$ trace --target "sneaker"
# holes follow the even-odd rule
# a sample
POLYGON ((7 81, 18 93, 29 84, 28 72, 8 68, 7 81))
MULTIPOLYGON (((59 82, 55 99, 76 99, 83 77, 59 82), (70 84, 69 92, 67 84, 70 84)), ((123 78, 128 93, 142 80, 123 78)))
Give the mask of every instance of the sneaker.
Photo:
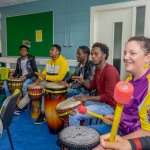
POLYGON ((14 114, 19 115, 20 115, 21 112, 26 111, 27 111, 28 107, 28 105, 27 105, 23 108, 22 109, 17 106, 16 107, 15 112, 14 110, 14 114))
POLYGON ((37 119, 34 123, 35 124, 43 124, 46 120, 45 115, 46 114, 40 113, 39 117, 37 119))

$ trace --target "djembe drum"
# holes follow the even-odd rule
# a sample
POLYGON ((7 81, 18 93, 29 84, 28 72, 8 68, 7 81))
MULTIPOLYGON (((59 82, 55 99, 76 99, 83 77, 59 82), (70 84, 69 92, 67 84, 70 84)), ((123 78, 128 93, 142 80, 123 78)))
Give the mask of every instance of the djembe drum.
POLYGON ((57 115, 56 108, 57 104, 66 99, 66 87, 62 85, 57 84, 59 83, 52 82, 50 82, 46 84, 45 87, 44 104, 45 114, 47 122, 48 125, 51 133, 56 134, 62 129, 64 124, 63 123, 62 119, 57 115))
POLYGON ((39 115, 41 111, 40 108, 40 100, 42 96, 42 94, 43 86, 39 84, 35 84, 34 86, 34 84, 30 84, 29 86, 28 84, 28 94, 32 101, 31 104, 31 118, 38 118, 39 115))
MULTIPOLYGON (((13 94, 13 93, 16 89, 20 89, 18 90, 22 91, 22 87, 23 81, 21 79, 17 78, 8 78, 7 80, 7 84, 9 89, 12 94, 13 94)), ((17 101, 17 104, 19 104, 20 100, 20 96, 22 96, 22 92, 20 92, 20 95, 17 101)))
POLYGON ((58 138, 58 144, 61 148, 61 150, 91 150, 100 144, 100 137, 99 133, 95 130, 91 128, 84 126, 71 126, 69 127, 68 127, 64 129, 59 133, 58 138))
POLYGON ((80 101, 78 101, 72 98, 68 98, 67 100, 61 102, 56 106, 56 110, 59 117, 61 117, 64 122, 65 127, 66 126, 70 126, 69 125, 68 117, 71 112, 75 109, 76 109, 77 106, 82 105, 82 102, 80 101))
POLYGON ((18 90, 22 91, 22 85, 23 81, 21 79, 17 78, 8 78, 7 81, 8 87, 11 93, 12 92, 13 93, 16 89, 20 89, 18 90))

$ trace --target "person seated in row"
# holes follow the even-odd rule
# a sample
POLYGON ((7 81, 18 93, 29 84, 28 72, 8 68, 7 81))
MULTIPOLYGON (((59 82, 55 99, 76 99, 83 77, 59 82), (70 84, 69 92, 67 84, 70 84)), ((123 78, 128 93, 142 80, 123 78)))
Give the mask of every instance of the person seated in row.
POLYGON ((107 149, 112 150, 149 150, 150 146, 150 136, 141 137, 139 138, 125 139, 121 137, 118 135, 116 136, 115 141, 116 142, 109 142, 110 134, 109 132, 108 134, 107 134, 100 136, 100 143, 102 144, 93 149, 94 150, 103 150, 107 149))
MULTIPOLYGON (((26 95, 27 91, 27 86, 32 83, 37 79, 37 75, 33 72, 37 72, 37 68, 36 64, 35 57, 29 54, 28 53, 28 49, 29 49, 26 45, 22 45, 18 48, 20 48, 20 57, 18 58, 15 71, 10 78, 20 78, 20 80, 23 80, 22 91, 22 96, 24 97, 26 95)), ((4 82, 4 86, 5 92, 7 97, 9 97, 11 94, 8 87, 7 82, 7 81, 4 82)), ((24 110, 27 110, 27 106, 25 104, 24 110)))
MULTIPOLYGON (((74 79, 80 83, 82 85, 88 89, 91 90, 97 89, 97 95, 95 96, 78 96, 74 99, 84 102, 87 107, 87 109, 98 114, 105 115, 114 113, 114 109, 116 105, 116 103, 113 97, 114 93, 114 89, 117 82, 121 80, 120 79, 118 72, 115 67, 107 63, 106 62, 107 59, 109 54, 109 48, 104 44, 100 43, 96 43, 92 46, 91 55, 93 63, 94 64, 96 65, 96 68, 93 80, 91 82, 87 82, 82 78, 78 76, 74 76, 74 79)), ((72 126, 80 125, 80 121, 83 120, 88 120, 95 117, 93 117, 87 114, 83 115, 77 112, 74 115, 72 114, 69 115, 69 125, 72 126)))
MULTIPOLYGON (((38 84, 39 83, 43 85, 44 86, 47 82, 55 81, 59 82, 65 78, 68 73, 69 69, 69 66, 67 60, 60 54, 61 52, 61 47, 59 45, 55 44, 51 47, 50 51, 50 55, 51 59, 46 62, 46 65, 42 73, 36 72, 39 78, 34 82, 34 84, 38 84)), ((30 99, 27 93, 23 99, 22 99, 17 108, 15 111, 16 113, 20 113, 26 105, 30 102, 30 99)), ((42 108, 41 113, 35 122, 35 124, 43 124, 41 123, 45 122, 44 104, 44 99, 42 96, 42 108)))
MULTIPOLYGON (((125 47, 123 60, 125 65, 126 71, 131 75, 127 78, 127 82, 128 81, 133 85, 134 89, 133 97, 128 104, 125 104, 124 107, 119 127, 118 133, 126 139, 135 138, 145 136, 150 136, 150 99, 149 101, 150 95, 150 91, 149 93, 150 85, 150 70, 149 66, 150 62, 150 39, 147 38, 143 36, 134 36, 136 37, 131 37, 126 44, 125 47)), ((110 132, 112 127, 110 123, 106 122, 102 124, 93 125, 89 126, 95 129, 102 135, 110 132)), ((106 115, 105 117, 109 119, 113 120, 113 116, 111 115, 106 115)))
POLYGON ((92 95, 96 94, 96 89, 95 91, 91 91, 89 90, 81 84, 77 82, 78 81, 72 79, 73 76, 79 76, 83 78, 84 78, 84 80, 89 82, 90 81, 93 79, 94 72, 95 70, 95 66, 89 58, 90 53, 90 49, 86 46, 80 46, 77 50, 76 55, 78 63, 79 62, 78 66, 75 67, 75 71, 68 80, 64 81, 62 81, 59 83, 67 87, 68 87, 67 92, 67 98, 74 97, 78 95, 92 95))

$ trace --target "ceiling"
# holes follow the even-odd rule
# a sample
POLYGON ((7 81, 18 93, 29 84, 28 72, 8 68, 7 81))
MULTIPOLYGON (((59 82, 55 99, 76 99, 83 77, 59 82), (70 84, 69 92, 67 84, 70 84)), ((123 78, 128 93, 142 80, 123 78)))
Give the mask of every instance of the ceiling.
POLYGON ((38 0, 0 0, 0 7, 3 7, 13 5, 24 3, 29 2, 36 1, 38 0))

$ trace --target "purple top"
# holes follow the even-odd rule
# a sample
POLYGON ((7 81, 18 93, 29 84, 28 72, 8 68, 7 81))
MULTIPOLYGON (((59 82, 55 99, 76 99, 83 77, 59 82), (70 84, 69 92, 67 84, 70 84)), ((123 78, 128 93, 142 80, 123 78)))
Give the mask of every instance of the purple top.
POLYGON ((148 92, 148 82, 147 75, 150 74, 150 68, 143 76, 138 79, 134 81, 134 76, 133 79, 129 81, 133 86, 134 87, 134 91, 132 100, 129 103, 129 104, 124 105, 123 113, 122 114, 121 121, 119 127, 120 130, 123 135, 129 134, 140 129, 141 129, 140 120, 140 118, 138 112, 138 107, 144 99, 146 96, 148 92))

